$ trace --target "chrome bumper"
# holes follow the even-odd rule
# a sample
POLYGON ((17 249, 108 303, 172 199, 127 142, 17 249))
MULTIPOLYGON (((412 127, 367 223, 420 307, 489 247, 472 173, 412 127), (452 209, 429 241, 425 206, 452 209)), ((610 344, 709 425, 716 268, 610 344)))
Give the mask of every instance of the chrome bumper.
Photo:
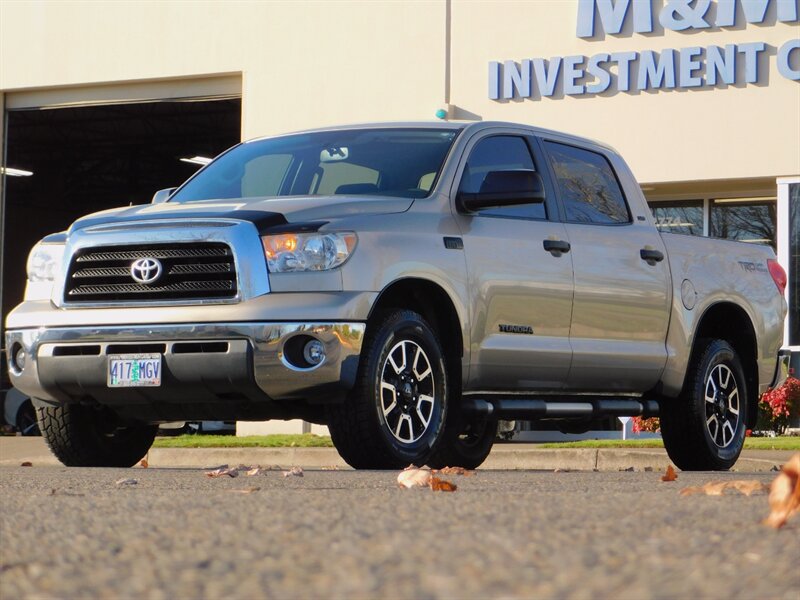
POLYGON ((20 329, 6 331, 6 341, 11 381, 15 387, 32 397, 51 402, 65 402, 89 398, 102 404, 130 404, 163 402, 206 403, 234 400, 260 401, 301 399, 316 402, 334 399, 353 387, 365 328, 365 323, 212 323, 20 329), (107 354, 138 353, 142 348, 162 353, 163 357, 162 386, 149 388, 107 388, 107 354), (286 351, 304 341, 297 336, 319 339, 325 350, 325 357, 319 365, 306 368, 293 365, 286 351), (20 369, 13 357, 20 348, 25 349, 25 366, 20 369))

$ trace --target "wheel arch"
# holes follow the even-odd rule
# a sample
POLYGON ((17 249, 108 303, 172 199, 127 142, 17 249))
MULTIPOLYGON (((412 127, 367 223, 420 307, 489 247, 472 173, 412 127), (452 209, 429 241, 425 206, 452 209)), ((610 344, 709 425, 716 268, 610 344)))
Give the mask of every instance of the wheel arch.
MULTIPOLYGON (((394 281, 384 288, 374 302, 367 321, 367 330, 378 314, 393 309, 403 309, 412 310, 420 314, 436 332, 442 344, 448 365, 453 373, 462 374, 462 359, 465 353, 464 335, 461 318, 451 295, 439 284, 431 280, 415 277, 406 277, 394 281)), ((453 383, 460 386, 462 377, 454 377, 453 383)))
MULTIPOLYGON (((748 410, 745 423, 748 428, 752 428, 755 424, 758 412, 758 394, 759 386, 758 363, 758 344, 753 322, 746 310, 739 305, 731 302, 717 302, 707 307, 698 321, 694 335, 690 357, 690 365, 697 359, 700 339, 718 339, 725 340, 733 347, 740 359, 745 376, 748 398, 748 410)), ((683 387, 688 384, 685 377, 683 387)))

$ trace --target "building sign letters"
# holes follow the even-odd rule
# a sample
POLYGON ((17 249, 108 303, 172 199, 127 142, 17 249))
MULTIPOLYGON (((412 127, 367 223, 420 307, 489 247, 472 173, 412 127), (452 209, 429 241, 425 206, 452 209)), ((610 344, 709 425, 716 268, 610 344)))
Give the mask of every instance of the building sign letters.
MULTIPOLYGON (((490 99, 531 98, 590 95, 612 92, 629 92, 755 84, 765 80, 765 70, 775 67, 780 76, 793 81, 800 81, 800 37, 793 37, 777 48, 759 41, 721 46, 695 46, 657 51, 598 53, 591 56, 578 55, 489 62, 488 93, 490 99)), ((631 34, 653 35, 668 30, 682 32, 738 27, 743 17, 746 24, 766 24, 770 9, 776 22, 793 23, 799 20, 798 0, 656 0, 578 0, 577 37, 589 40, 604 33, 617 36, 631 34)))

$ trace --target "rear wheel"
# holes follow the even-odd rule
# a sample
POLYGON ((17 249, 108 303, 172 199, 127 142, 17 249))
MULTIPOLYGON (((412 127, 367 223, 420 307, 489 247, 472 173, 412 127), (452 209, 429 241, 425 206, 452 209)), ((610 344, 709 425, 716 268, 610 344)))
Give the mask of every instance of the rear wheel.
POLYGON ((54 455, 66 466, 99 467, 131 467, 143 458, 151 446, 158 429, 157 425, 122 423, 112 411, 76 404, 64 404, 57 406, 48 406, 37 409, 40 429, 44 438, 54 455))
POLYGON ((471 422, 462 422, 454 428, 455 433, 451 435, 446 435, 440 447, 427 463, 433 468, 437 469, 449 466, 457 466, 469 469, 475 469, 483 463, 490 453, 497 435, 498 425, 496 420, 479 419, 471 422))
POLYGON ((738 458, 744 445, 748 397, 743 368, 735 350, 725 340, 699 339, 682 395, 678 399, 662 402, 661 428, 666 449, 673 462, 682 470, 726 470, 732 467, 738 458))
POLYGON ((424 465, 441 440, 447 412, 448 390, 446 369, 440 342, 431 328, 419 314, 406 310, 397 310, 378 318, 368 334, 362 353, 356 385, 345 403, 329 407, 328 424, 333 442, 343 459, 355 469, 396 469, 412 464, 424 465))

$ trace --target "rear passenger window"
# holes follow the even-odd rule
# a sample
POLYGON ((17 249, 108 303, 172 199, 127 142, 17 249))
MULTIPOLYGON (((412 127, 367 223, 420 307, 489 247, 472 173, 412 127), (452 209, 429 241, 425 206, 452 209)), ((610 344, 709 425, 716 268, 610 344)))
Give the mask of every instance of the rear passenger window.
POLYGON ((554 142, 545 142, 555 172, 557 185, 566 211, 567 222, 609 224, 630 222, 630 216, 625 199, 617 179, 607 159, 598 153, 554 142))
MULTIPOLYGON (((492 171, 521 170, 535 171, 536 169, 527 144, 523 138, 514 136, 493 136, 481 140, 475 145, 470 154, 462 176, 460 191, 468 193, 479 193, 487 174, 492 171)), ((538 219, 546 219, 546 211, 543 203, 515 206, 495 207, 482 210, 478 213, 483 216, 493 216, 538 219)))

